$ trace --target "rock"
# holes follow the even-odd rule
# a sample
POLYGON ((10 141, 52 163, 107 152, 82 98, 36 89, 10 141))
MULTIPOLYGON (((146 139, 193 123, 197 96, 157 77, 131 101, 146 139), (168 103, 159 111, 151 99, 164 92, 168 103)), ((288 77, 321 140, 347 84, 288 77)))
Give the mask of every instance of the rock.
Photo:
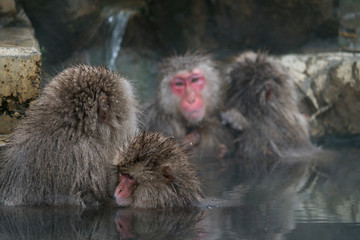
POLYGON ((87 47, 92 41, 98 32, 98 30, 104 20, 101 14, 101 1, 95 0, 79 0, 75 1, 69 0, 62 1, 50 0, 20 0, 21 3, 32 24, 36 31, 36 36, 42 46, 46 51, 44 58, 51 63, 60 62, 71 55, 75 51, 87 47))
POLYGON ((295 80, 298 87, 302 112, 309 116, 311 128, 311 135, 316 138, 327 136, 343 137, 360 134, 360 53, 353 53, 337 52, 335 53, 307 54, 305 55, 286 55, 279 57, 279 60, 289 69, 295 80))
MULTIPOLYGON (((7 115, 0 115, 0 128, 1 134, 8 134, 10 133, 12 128, 16 125, 17 121, 18 120, 7 115)), ((4 137, 0 135, 0 138, 4 137)), ((1 147, 1 142, 0 145, 1 147)))
MULTIPOLYGON (((4 98, 4 96, 11 96, 18 99, 20 104, 24 103, 30 99, 34 98, 38 93, 41 81, 41 55, 39 50, 35 47, 20 45, 20 47, 4 47, 0 45, 0 85, 0 97, 4 98)), ((28 34, 27 30, 23 29, 14 34, 10 35, 16 38, 17 34, 21 34, 20 36, 23 34, 28 34)))
POLYGON ((0 28, 0 134, 6 134, 11 132, 17 121, 25 115, 25 111, 31 101, 38 95, 41 83, 41 54, 38 43, 34 36, 34 31, 31 27, 30 23, 24 14, 20 11, 16 20, 17 25, 13 25, 8 27, 0 28))
MULTIPOLYGON (((179 1, 157 0, 145 0, 145 8, 143 12, 143 18, 152 26, 147 29, 147 36, 156 36, 161 47, 170 54, 176 51, 181 53, 187 50, 205 49, 215 51, 221 51, 225 54, 236 51, 249 50, 268 49, 275 53, 283 53, 299 47, 314 37, 323 38, 336 37, 338 32, 338 23, 334 13, 336 5, 335 0, 294 0, 290 1, 284 0, 270 0, 266 1, 260 0, 249 1, 243 0, 232 0, 216 1, 200 0, 196 1, 186 0, 179 1)), ((138 21, 139 25, 129 23, 129 32, 136 32, 145 25, 142 21, 138 21)), ((148 41, 145 37, 143 45, 148 41)))
POLYGON ((3 26, 4 26, 10 23, 15 19, 16 15, 16 5, 14 0, 1 0, 0 3, 0 27, 3 26))

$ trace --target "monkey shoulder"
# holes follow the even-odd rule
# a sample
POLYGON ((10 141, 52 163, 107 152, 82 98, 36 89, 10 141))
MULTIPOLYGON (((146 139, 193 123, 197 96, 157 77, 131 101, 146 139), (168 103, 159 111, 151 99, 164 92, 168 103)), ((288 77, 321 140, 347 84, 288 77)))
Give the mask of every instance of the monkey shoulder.
POLYGON ((154 102, 152 102, 146 106, 143 116, 143 131, 155 131, 160 132, 166 136, 171 136, 179 138, 184 136, 186 133, 186 129, 185 124, 182 123, 180 119, 176 118, 171 114, 166 113, 154 102))

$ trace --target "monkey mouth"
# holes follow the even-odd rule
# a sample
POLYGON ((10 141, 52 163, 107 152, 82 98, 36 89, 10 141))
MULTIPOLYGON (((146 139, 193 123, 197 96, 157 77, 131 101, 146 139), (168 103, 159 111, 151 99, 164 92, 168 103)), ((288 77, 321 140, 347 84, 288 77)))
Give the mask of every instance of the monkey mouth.
POLYGON ((183 113, 185 118, 189 120, 189 121, 193 121, 197 122, 202 120, 205 115, 205 113, 204 109, 199 109, 201 110, 197 110, 185 112, 183 113))
POLYGON ((128 174, 124 174, 120 172, 119 175, 120 179, 114 194, 114 196, 116 200, 117 205, 121 207, 127 207, 131 205, 132 203, 132 196, 133 192, 137 185, 135 179, 128 174))
POLYGON ((116 204, 117 202, 118 206, 123 207, 129 207, 131 204, 131 200, 130 198, 126 198, 125 200, 125 198, 121 198, 120 200, 120 198, 116 198, 116 204))

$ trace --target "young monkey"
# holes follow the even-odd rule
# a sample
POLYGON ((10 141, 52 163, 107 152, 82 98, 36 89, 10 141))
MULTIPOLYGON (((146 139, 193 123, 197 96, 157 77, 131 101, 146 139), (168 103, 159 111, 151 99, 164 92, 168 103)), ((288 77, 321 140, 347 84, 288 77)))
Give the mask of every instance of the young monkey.
POLYGON ((199 180, 194 169, 190 165, 188 157, 180 145, 174 138, 162 136, 162 134, 149 132, 142 133, 132 139, 122 147, 119 153, 115 158, 115 162, 118 166, 119 171, 118 178, 118 184, 114 194, 117 204, 123 207, 131 206, 135 208, 163 208, 186 207, 193 206, 199 203, 203 198, 199 180))

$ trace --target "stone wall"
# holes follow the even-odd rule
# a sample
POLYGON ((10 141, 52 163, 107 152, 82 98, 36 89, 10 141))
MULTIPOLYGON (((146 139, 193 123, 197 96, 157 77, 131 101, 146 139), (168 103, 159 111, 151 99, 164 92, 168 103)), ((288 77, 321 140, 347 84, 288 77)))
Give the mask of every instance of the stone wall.
POLYGON ((34 35, 34 31, 30 22, 19 5, 15 10, 16 14, 12 19, 6 17, 9 21, 0 21, 4 23, 0 29, 0 134, 5 134, 10 133, 15 126, 18 120, 23 117, 28 106, 31 101, 38 96, 41 83, 41 54, 39 45, 34 35))
POLYGON ((1 0, 0 3, 0 26, 4 26, 10 23, 15 19, 16 15, 16 5, 14 0, 1 0))
POLYGON ((42 46, 46 50, 44 56, 48 62, 58 63, 64 60, 74 52, 89 46, 95 36, 100 33, 98 31, 104 20, 101 14, 101 7, 102 1, 96 0, 64 0, 60 1, 52 0, 19 0, 35 29, 36 36, 42 46))
POLYGON ((336 37, 338 32, 338 25, 336 17, 337 0, 266 0, 199 0, 195 1, 187 0, 178 1, 158 0, 145 0, 145 9, 140 16, 143 20, 136 19, 136 23, 130 22, 128 32, 123 43, 130 46, 137 43, 140 47, 147 44, 148 38, 144 38, 139 41, 133 42, 126 38, 133 38, 134 32, 145 31, 144 36, 156 37, 161 48, 168 53, 181 52, 202 48, 208 50, 227 52, 235 51, 264 49, 269 50, 273 53, 285 53, 301 46, 312 38, 323 38, 336 37))
POLYGON ((309 54, 303 55, 286 55, 279 57, 280 61, 286 66, 293 75, 299 89, 301 106, 303 112, 309 116, 311 127, 311 135, 315 137, 322 137, 325 135, 330 135, 339 137, 343 137, 360 134, 360 53, 356 53, 334 52, 334 53, 309 54))

